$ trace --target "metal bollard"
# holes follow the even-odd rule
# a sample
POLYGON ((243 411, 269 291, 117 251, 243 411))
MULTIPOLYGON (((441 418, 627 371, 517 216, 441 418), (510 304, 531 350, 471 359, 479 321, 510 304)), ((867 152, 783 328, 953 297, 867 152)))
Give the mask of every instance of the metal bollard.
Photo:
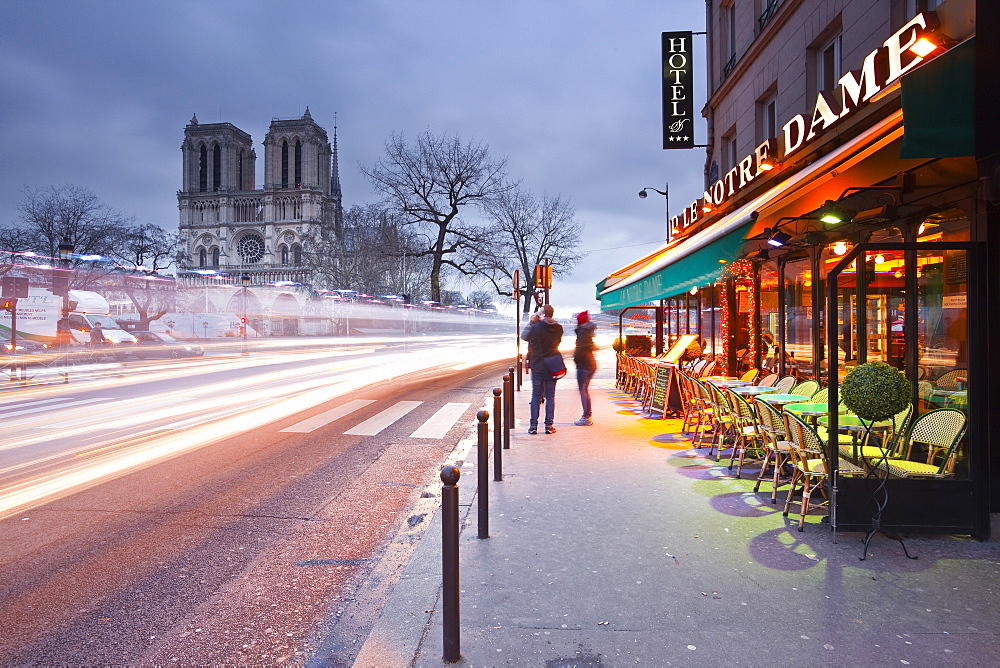
POLYGON ((489 537, 488 486, 489 481, 488 460, 488 429, 487 422, 489 418, 489 411, 481 410, 477 413, 478 425, 478 488, 477 492, 478 500, 478 538, 484 539, 489 537))
POLYGON ((460 469, 451 465, 442 467, 440 476, 443 483, 442 492, 442 565, 443 583, 442 590, 443 660, 447 662, 457 662, 460 658, 460 596, 459 573, 459 491, 457 486, 460 476, 460 469))
MULTIPOLYGON (((501 447, 503 427, 503 413, 501 409, 502 392, 501 388, 493 388, 494 401, 493 408, 494 430, 494 481, 502 481, 502 449, 501 447)), ((505 382, 504 390, 507 390, 505 382)))
POLYGON ((517 390, 520 391, 521 390, 523 374, 523 354, 518 353, 517 362, 517 373, 516 380, 517 390))
POLYGON ((503 376, 504 399, 503 414, 503 420, 505 427, 503 439, 503 449, 510 449, 510 435, 513 424, 513 381, 510 375, 503 376))

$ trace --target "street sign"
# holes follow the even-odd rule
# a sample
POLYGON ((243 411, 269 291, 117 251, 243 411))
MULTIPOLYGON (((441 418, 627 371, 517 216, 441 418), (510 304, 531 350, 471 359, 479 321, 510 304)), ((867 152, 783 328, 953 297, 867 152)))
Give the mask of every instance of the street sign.
POLYGON ((520 281, 520 270, 516 268, 513 272, 512 279, 513 288, 512 295, 512 300, 519 301, 521 296, 520 281))
POLYGON ((2 280, 2 298, 27 298, 29 295, 29 279, 25 277, 4 277, 2 280))

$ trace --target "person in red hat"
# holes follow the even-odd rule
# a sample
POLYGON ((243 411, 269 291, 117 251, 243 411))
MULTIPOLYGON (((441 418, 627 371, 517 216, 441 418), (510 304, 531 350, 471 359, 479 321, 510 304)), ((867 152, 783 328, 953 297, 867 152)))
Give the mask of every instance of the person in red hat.
POLYGON ((581 418, 573 424, 580 426, 592 426, 592 406, 589 391, 589 385, 597 369, 597 365, 595 356, 596 346, 594 339, 596 331, 596 324, 590 320, 589 312, 585 310, 577 314, 576 341, 574 360, 577 370, 577 377, 583 413, 581 418))

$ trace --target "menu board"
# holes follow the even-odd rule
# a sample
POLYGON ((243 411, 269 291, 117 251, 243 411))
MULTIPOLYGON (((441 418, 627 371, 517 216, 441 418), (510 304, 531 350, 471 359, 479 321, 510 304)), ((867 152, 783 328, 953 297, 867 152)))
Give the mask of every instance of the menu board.
POLYGON ((666 366, 657 366, 650 406, 651 411, 660 411, 665 417, 668 398, 668 394, 673 368, 666 366))
POLYGON ((686 334, 679 337, 671 347, 663 359, 667 362, 673 363, 677 363, 689 346, 700 338, 695 334, 686 334))

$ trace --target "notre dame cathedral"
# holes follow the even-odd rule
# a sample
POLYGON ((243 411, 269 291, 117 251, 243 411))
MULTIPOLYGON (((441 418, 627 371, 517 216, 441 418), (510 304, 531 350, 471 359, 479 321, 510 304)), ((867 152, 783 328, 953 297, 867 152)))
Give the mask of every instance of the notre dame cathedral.
POLYGON ((256 155, 251 136, 229 122, 202 124, 194 116, 185 128, 183 146, 183 188, 178 192, 180 276, 196 277, 216 271, 232 275, 248 275, 253 286, 283 282, 312 284, 310 268, 302 261, 311 239, 322 230, 339 234, 342 223, 342 197, 339 179, 336 127, 332 147, 326 131, 314 121, 308 108, 299 119, 273 119, 264 141, 264 188, 256 189, 255 178, 256 155))

